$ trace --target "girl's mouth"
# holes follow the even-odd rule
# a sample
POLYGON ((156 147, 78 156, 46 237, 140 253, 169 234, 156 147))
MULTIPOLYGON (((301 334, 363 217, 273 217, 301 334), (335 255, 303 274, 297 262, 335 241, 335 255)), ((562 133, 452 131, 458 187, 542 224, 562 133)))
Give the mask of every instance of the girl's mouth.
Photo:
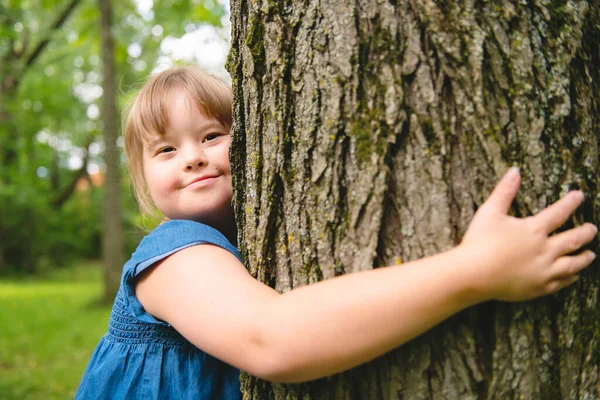
POLYGON ((202 187, 207 186, 211 184, 217 180, 220 176, 205 176, 195 179, 185 186, 186 189, 189 189, 202 187))

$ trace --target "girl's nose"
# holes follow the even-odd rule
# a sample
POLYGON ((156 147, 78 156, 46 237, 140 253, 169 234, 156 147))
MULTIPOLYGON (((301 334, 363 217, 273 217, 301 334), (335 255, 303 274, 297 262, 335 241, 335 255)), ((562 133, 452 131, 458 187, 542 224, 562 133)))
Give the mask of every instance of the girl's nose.
POLYGON ((185 160, 184 167, 186 171, 191 171, 199 167, 205 166, 207 162, 203 149, 196 149, 190 152, 187 156, 185 160))
POLYGON ((185 169, 189 171, 193 170, 196 167, 201 167, 205 164, 201 161, 199 161, 196 163, 190 162, 186 163, 186 165, 185 169))

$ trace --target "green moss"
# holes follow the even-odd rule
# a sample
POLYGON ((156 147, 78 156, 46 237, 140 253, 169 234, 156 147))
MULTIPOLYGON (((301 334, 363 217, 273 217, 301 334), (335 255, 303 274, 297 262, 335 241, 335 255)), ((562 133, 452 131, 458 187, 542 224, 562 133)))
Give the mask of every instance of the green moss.
POLYGON ((365 114, 358 114, 351 127, 350 136, 355 139, 356 149, 356 157, 360 164, 364 164, 370 160, 372 154, 382 155, 386 151, 388 144, 388 138, 390 131, 386 123, 380 120, 382 114, 375 109, 365 114), (374 131, 373 126, 379 130, 377 138, 374 141, 374 131), (373 120, 377 123, 372 124, 373 120))
POLYGON ((227 55, 225 64, 225 68, 229 73, 232 76, 234 76, 234 62, 233 49, 230 49, 230 50, 227 55))
POLYGON ((554 37, 558 37, 560 34, 560 32, 566 28, 568 29, 567 22, 568 16, 569 16, 566 3, 561 0, 552 0, 550 5, 546 6, 551 16, 550 20, 548 22, 548 29, 550 34, 554 37))
POLYGON ((280 2, 273 0, 268 0, 267 2, 269 13, 278 9, 280 5, 280 2))
MULTIPOLYGON (((396 46, 389 45, 396 42, 395 32, 382 25, 376 17, 371 23, 371 34, 359 37, 359 46, 357 54, 352 56, 351 61, 357 68, 360 83, 357 92, 358 103, 355 112, 350 116, 351 120, 348 135, 353 138, 356 146, 356 157, 360 164, 368 162, 373 154, 383 155, 389 145, 389 137, 392 131, 385 120, 386 105, 384 97, 388 87, 381 83, 381 65, 395 65, 401 56, 396 46), (378 137, 373 137, 376 132, 378 137)), ((346 78, 339 76, 340 84, 344 84, 346 78)))
POLYGON ((318 265, 309 264, 305 264, 300 268, 300 273, 304 275, 306 278, 307 282, 311 283, 316 282, 323 280, 323 275, 321 270, 318 266, 318 265))
POLYGON ((499 142, 498 130, 492 127, 485 129, 484 132, 485 136, 491 137, 495 142, 499 142))
POLYGON ((255 59, 264 60, 264 45, 265 29, 264 24, 260 16, 253 15, 250 19, 248 34, 245 41, 246 44, 250 50, 251 53, 255 59))
POLYGON ((351 132, 351 136, 354 137, 356 145, 356 153, 359 163, 364 163, 369 160, 370 155, 373 150, 372 141, 370 133, 370 124, 369 117, 362 117, 362 115, 359 115, 352 125, 351 132))
POLYGON ((433 125, 433 121, 429 118, 420 118, 419 122, 424 136, 427 141, 427 146, 426 155, 432 155, 441 154, 442 150, 442 144, 440 140, 436 134, 433 125))

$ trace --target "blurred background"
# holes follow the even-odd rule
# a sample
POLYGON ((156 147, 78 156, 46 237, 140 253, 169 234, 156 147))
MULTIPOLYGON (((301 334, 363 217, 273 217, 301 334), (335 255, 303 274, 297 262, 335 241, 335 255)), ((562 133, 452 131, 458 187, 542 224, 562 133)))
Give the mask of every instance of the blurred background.
POLYGON ((224 0, 0 0, 0 399, 73 399, 80 378, 95 345, 106 329, 112 298, 122 265, 147 230, 158 222, 143 219, 138 212, 125 170, 120 133, 120 117, 122 108, 150 74, 178 64, 195 64, 227 81, 229 77, 224 68, 229 44, 229 3, 224 0), (102 251, 108 234, 110 246, 102 251))

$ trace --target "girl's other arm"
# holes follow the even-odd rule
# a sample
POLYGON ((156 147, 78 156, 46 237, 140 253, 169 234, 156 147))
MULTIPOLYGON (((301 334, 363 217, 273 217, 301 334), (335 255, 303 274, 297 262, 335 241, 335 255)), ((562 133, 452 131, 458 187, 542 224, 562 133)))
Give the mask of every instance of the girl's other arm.
POLYGON ((589 250, 577 255, 567 255, 592 240, 597 230, 593 225, 587 224, 553 236, 548 235, 563 224, 582 201, 581 192, 572 192, 534 217, 519 219, 508 216, 507 212, 519 186, 518 171, 506 175, 474 218, 461 245, 449 251, 394 267, 388 267, 346 275, 293 290, 282 295, 251 277, 235 257, 221 248, 210 245, 195 246, 176 253, 153 268, 140 279, 135 292, 146 310, 156 317, 167 321, 194 345, 224 361, 261 378, 275 381, 296 382, 314 379, 342 371, 370 360, 414 338, 460 310, 490 299, 517 301, 552 293, 574 282, 576 273, 591 263, 594 255, 589 250))

